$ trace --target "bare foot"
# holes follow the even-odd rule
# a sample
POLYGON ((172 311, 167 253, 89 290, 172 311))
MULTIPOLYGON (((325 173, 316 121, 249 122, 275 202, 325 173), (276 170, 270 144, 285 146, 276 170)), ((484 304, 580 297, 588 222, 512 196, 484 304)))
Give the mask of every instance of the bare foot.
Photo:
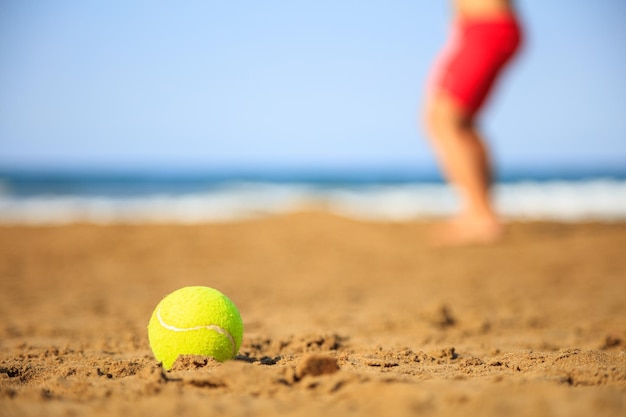
POLYGON ((467 217, 458 217, 438 226, 434 232, 432 237, 432 241, 435 246, 453 246, 476 245, 483 245, 492 244, 500 240, 503 234, 503 226, 497 219, 490 217, 467 217))

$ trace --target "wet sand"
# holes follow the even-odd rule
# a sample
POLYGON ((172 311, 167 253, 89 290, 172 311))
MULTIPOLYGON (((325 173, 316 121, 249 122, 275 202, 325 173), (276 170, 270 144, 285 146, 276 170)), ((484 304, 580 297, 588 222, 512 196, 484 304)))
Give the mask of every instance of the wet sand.
POLYGON ((490 246, 434 248, 427 244, 429 225, 423 222, 379 223, 345 219, 323 212, 306 212, 235 223, 194 225, 82 225, 41 227, 1 226, 0 236, 0 416, 123 415, 127 416, 268 415, 295 416, 343 415, 376 416, 442 415, 601 416, 626 416, 626 223, 512 223, 501 243, 490 246), (227 294, 239 307, 245 326, 243 345, 236 360, 221 364, 203 357, 182 357, 170 372, 163 372, 148 347, 146 325, 155 306, 165 294, 187 285, 209 285, 227 294))

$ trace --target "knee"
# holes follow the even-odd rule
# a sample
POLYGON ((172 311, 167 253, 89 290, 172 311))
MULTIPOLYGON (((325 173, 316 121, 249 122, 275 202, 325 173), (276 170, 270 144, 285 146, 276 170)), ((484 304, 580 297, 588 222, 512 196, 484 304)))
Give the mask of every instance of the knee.
POLYGON ((423 125, 430 140, 438 142, 459 133, 471 127, 471 124, 454 105, 445 99, 437 99, 427 105, 422 115, 423 121, 423 125))
POLYGON ((451 115, 444 106, 442 106, 437 100, 427 105, 422 115, 423 120, 422 121, 428 138, 432 141, 437 141, 445 135, 445 132, 449 131, 454 125, 451 115))

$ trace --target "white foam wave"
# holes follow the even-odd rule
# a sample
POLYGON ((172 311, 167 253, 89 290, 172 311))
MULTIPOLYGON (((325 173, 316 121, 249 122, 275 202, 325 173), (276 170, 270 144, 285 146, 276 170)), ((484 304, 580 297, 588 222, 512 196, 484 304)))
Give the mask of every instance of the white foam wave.
MULTIPOLYGON (((359 219, 400 221, 449 215, 457 209, 458 201, 450 187, 438 184, 415 184, 345 187, 321 187, 312 185, 276 184, 233 184, 208 192, 183 195, 160 194, 138 197, 48 196, 18 197, 0 193, 0 224, 61 224, 84 222, 105 224, 114 223, 192 223, 232 221, 296 211, 305 207, 322 207, 338 214, 359 219)), ((501 184, 495 188, 495 200, 499 211, 507 218, 516 219, 572 221, 589 220, 626 220, 626 181, 608 180, 596 180, 583 182, 558 182, 501 184)))

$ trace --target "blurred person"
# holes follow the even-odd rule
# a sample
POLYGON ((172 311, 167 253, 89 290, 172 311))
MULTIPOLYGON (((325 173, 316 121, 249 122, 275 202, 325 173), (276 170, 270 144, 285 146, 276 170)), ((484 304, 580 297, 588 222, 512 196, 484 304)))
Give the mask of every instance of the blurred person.
POLYGON ((437 243, 446 245, 494 242, 501 237, 503 227, 491 200, 490 190, 493 180, 490 158, 484 138, 475 120, 503 69, 518 50, 521 42, 521 29, 511 0, 453 0, 454 16, 451 35, 447 45, 436 64, 430 81, 425 110, 425 123, 427 132, 442 170, 447 180, 459 193, 463 205, 458 215, 440 227, 435 236, 437 243))

